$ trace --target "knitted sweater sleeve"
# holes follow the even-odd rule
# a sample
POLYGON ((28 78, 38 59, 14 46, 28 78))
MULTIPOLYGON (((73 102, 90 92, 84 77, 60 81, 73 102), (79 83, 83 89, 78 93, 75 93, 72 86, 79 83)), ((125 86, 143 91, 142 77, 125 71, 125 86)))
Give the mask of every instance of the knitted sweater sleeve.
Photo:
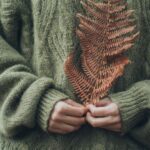
POLYGON ((58 90, 54 89, 54 83, 51 78, 43 77, 39 77, 33 74, 31 69, 29 68, 25 59, 0 36, 0 93, 0 132, 7 136, 12 136, 18 133, 19 129, 23 127, 33 128, 36 124, 36 121, 40 125, 43 130, 47 131, 47 123, 51 110, 56 102, 61 99, 67 98, 68 96, 58 90))
MULTIPOLYGON (((120 92, 111 94, 110 96, 113 102, 117 103, 119 107, 122 120, 122 126, 123 124, 122 130, 123 134, 128 134, 134 138, 135 140, 144 145, 150 148, 150 141, 149 143, 150 135, 150 41, 148 44, 149 38, 149 32, 147 32, 147 37, 145 37, 145 40, 147 40, 147 48, 145 51, 145 63, 143 64, 143 68, 145 68, 145 80, 137 82, 132 85, 125 91, 120 92)), ((146 31, 150 31, 149 25, 149 11, 144 14, 148 14, 145 18, 147 23, 148 23, 147 26, 148 30, 146 31)), ((147 11, 148 9, 146 8, 142 11, 147 11)))
POLYGON ((36 125, 36 121, 42 128, 42 129, 46 131, 48 118, 52 108, 55 102, 61 99, 67 98, 68 96, 55 89, 54 88, 54 83, 51 78, 43 77, 39 77, 33 74, 31 69, 29 68, 25 59, 0 36, 0 93, 0 132, 7 136, 12 136, 18 133, 21 128, 25 127, 32 128, 36 125))
POLYGON ((110 97, 112 101, 118 104, 120 111, 122 122, 122 129, 123 135, 126 134, 130 134, 134 139, 150 148, 150 144, 148 139, 150 138, 150 114, 149 116, 150 108, 150 80, 144 80, 134 84, 129 88, 125 91, 116 93, 110 94, 110 97))
POLYGON ((0 131, 3 135, 11 137, 19 133, 25 128, 34 128, 37 124, 45 131, 47 131, 47 127, 49 116, 54 105, 58 101, 62 99, 68 98, 69 97, 54 87, 54 82, 51 78, 45 77, 39 77, 33 73, 32 69, 30 68, 26 59, 12 46, 5 40, 1 34, 0 36, 0 131))

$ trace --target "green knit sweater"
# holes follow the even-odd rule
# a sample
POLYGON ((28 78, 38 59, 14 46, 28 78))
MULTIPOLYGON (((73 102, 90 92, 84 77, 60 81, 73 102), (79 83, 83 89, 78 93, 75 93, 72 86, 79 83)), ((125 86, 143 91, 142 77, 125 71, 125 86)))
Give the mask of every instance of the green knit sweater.
POLYGON ((128 0, 129 7, 135 10, 135 15, 140 36, 134 47, 125 54, 134 62, 126 67, 125 74, 117 80, 110 92, 111 99, 118 104, 122 120, 123 128, 123 135, 98 128, 94 128, 88 125, 84 125, 79 131, 65 135, 61 135, 47 132, 47 125, 49 116, 56 102, 65 98, 72 98, 78 102, 80 101, 74 97, 73 90, 64 72, 64 63, 67 57, 72 50, 76 49, 78 55, 80 53, 79 39, 75 36, 74 30, 78 22, 75 16, 76 12, 80 11, 84 11, 79 2, 81 0, 0 0, 0 150, 141 150, 150 149, 150 39, 150 0, 128 0))

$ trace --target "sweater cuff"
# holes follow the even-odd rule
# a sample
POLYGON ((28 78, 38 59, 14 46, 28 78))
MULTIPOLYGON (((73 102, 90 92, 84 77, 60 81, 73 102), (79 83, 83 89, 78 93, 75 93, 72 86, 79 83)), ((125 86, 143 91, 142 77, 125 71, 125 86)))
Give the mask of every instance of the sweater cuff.
POLYGON ((109 96, 112 101, 118 105, 121 117, 122 125, 122 134, 124 134, 128 132, 135 126, 143 120, 144 116, 144 108, 146 107, 147 103, 147 95, 145 91, 144 93, 143 87, 142 87, 138 85, 137 86, 133 86, 133 87, 126 91, 120 92, 114 94, 110 94, 109 96))
POLYGON ((39 126, 46 132, 48 132, 48 123, 50 115, 54 107, 54 106, 56 103, 57 102, 64 99, 69 98, 68 96, 61 92, 57 90, 53 89, 49 89, 42 98, 39 104, 38 113, 37 118, 39 126))

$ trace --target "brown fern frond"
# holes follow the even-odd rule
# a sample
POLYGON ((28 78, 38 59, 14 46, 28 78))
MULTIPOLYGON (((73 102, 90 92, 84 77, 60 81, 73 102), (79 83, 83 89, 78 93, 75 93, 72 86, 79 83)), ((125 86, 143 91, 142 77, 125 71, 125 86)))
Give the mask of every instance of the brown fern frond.
POLYGON ((136 30, 135 21, 133 17, 133 10, 127 10, 127 3, 124 3, 123 0, 105 0, 102 2, 96 2, 93 0, 87 0, 86 4, 82 0, 81 3, 86 10, 89 15, 85 15, 78 13, 77 17, 79 20, 79 25, 77 29, 76 28, 76 33, 80 40, 80 44, 82 51, 78 62, 75 63, 75 55, 76 51, 73 51, 68 57, 65 63, 64 69, 67 76, 69 80, 74 88, 75 93, 81 100, 84 104, 93 103, 93 104, 108 95, 109 90, 118 77, 122 76, 124 72, 125 66, 131 62, 123 53, 131 48, 134 44, 135 40, 139 34, 136 30))

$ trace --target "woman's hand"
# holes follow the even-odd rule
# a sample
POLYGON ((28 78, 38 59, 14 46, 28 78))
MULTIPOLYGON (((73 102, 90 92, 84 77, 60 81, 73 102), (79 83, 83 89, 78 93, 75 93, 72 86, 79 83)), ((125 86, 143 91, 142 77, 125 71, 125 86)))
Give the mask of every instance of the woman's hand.
POLYGON ((102 128, 113 131, 118 132, 122 131, 121 130, 121 119, 118 106, 116 105, 118 104, 113 103, 109 98, 105 98, 105 99, 97 103, 96 106, 89 104, 91 105, 87 105, 87 107, 89 110, 89 111, 86 116, 86 118, 87 122, 93 126, 94 127, 102 128))
POLYGON ((68 99, 64 101, 59 101, 55 106, 51 116, 49 120, 49 125, 48 130, 51 132, 63 134, 69 133, 77 130, 86 122, 85 115, 86 114, 88 109, 80 104, 79 104, 72 100, 68 99))

